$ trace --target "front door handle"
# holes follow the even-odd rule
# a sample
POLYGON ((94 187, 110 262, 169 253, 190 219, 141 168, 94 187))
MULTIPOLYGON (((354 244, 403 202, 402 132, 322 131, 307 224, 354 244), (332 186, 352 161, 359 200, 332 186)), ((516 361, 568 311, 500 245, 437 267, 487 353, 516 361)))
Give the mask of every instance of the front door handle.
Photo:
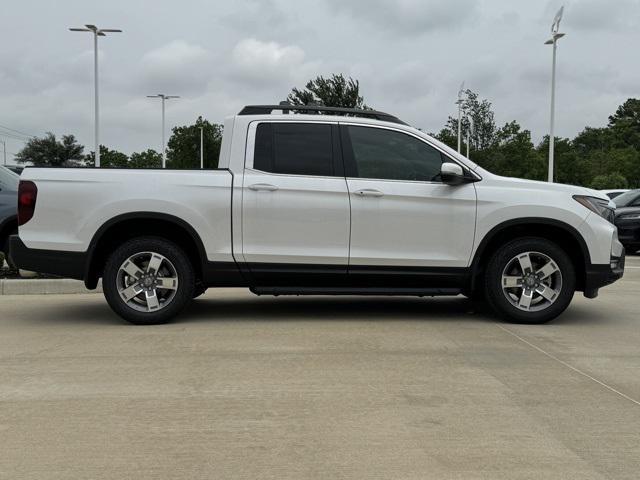
POLYGON ((378 190, 374 189, 362 189, 354 192, 356 195, 364 197, 364 196, 375 197, 380 197, 384 196, 384 193, 378 190))
POLYGON ((260 183, 258 184, 253 184, 248 186, 249 189, 255 191, 274 191, 278 190, 279 187, 271 184, 260 183))

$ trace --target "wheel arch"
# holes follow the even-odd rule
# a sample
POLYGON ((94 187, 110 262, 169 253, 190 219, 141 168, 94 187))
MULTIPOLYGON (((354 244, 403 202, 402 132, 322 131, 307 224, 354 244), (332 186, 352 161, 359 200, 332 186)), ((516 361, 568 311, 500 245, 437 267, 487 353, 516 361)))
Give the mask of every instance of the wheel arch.
POLYGON ((113 247, 138 236, 158 236, 174 242, 184 249, 185 253, 192 262, 197 278, 202 278, 203 272, 203 266, 206 261, 206 252, 202 241, 199 235, 191 225, 182 219, 173 215, 156 212, 146 212, 142 211, 128 213, 117 216, 104 223, 94 234, 87 251, 87 261, 84 279, 87 288, 93 289, 97 286, 98 280, 101 276, 109 252, 113 247))
POLYGON ((587 244, 582 236, 573 226, 558 220, 540 217, 529 217, 510 220, 501 223, 492 228, 483 238, 475 252, 471 267, 471 292, 475 291, 485 271, 487 262, 492 253, 501 245, 513 239, 524 237, 535 237, 544 238, 558 244, 570 257, 576 270, 576 282, 577 290, 582 291, 584 287, 587 268, 590 263, 590 255, 587 244))

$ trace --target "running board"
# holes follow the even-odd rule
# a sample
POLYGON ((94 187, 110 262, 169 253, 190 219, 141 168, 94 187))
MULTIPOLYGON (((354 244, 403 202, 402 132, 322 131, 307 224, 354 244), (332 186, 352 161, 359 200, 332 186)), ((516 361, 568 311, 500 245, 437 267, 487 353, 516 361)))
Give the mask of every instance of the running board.
POLYGON ((284 295, 362 295, 385 296, 454 296, 463 292, 458 288, 399 288, 377 287, 304 287, 251 287, 250 291, 257 295, 271 295, 275 296, 284 295))

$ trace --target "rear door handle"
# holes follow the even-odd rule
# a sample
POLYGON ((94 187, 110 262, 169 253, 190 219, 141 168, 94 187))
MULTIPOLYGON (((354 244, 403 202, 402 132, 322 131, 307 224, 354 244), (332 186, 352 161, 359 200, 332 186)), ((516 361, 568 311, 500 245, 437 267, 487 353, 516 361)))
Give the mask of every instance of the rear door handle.
POLYGON ((255 191, 275 191, 279 189, 279 187, 271 184, 260 183, 258 184, 253 184, 248 186, 249 189, 255 191))
POLYGON ((373 197, 380 197, 384 196, 384 193, 378 190, 374 189, 362 189, 354 192, 356 195, 364 197, 364 196, 373 197))

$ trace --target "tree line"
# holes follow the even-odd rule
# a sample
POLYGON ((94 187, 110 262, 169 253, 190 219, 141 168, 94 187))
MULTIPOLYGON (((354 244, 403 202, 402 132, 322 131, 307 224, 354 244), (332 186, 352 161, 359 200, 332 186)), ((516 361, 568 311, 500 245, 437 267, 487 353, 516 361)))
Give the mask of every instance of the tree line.
MULTIPOLYGON (((192 125, 177 126, 172 129, 172 134, 167 144, 167 169, 191 169, 200 167, 200 134, 203 127, 203 136, 204 168, 217 168, 222 136, 222 125, 212 123, 199 116, 192 125)), ((49 132, 43 137, 30 139, 14 159, 20 163, 30 163, 36 166, 67 167, 95 167, 95 152, 84 153, 85 147, 79 143, 73 135, 64 135, 58 140, 54 134, 49 132)), ((102 168, 160 168, 162 164, 162 154, 154 149, 132 153, 131 156, 100 144, 100 163, 102 168)))
MULTIPOLYGON (((555 178, 557 182, 579 185, 598 189, 613 188, 640 188, 640 99, 631 98, 624 102, 608 119, 605 127, 586 127, 572 139, 555 137, 555 178)), ((469 138, 469 158, 495 174, 545 181, 547 175, 549 136, 544 137, 537 145, 532 141, 531 132, 514 120, 497 126, 492 104, 471 90, 466 90, 462 106, 464 111, 462 124, 463 154, 466 149, 466 139, 469 138)), ((204 128, 205 168, 216 168, 222 136, 222 126, 199 117, 193 125, 173 127, 171 137, 167 145, 167 168, 200 168, 200 127, 204 128)), ((311 80, 301 89, 293 88, 286 100, 293 105, 318 105, 369 109, 360 92, 360 83, 339 73, 327 78, 320 76, 311 80)), ((31 162, 35 165, 66 166, 93 166, 94 153, 83 154, 84 149, 72 135, 65 135, 59 141, 50 133, 43 138, 31 139, 16 157, 17 162, 31 162)), ((153 150, 128 155, 101 146, 101 167, 159 168, 161 164, 161 154, 153 150)), ((453 148, 457 148, 457 117, 449 116, 443 128, 431 135, 453 148)))

